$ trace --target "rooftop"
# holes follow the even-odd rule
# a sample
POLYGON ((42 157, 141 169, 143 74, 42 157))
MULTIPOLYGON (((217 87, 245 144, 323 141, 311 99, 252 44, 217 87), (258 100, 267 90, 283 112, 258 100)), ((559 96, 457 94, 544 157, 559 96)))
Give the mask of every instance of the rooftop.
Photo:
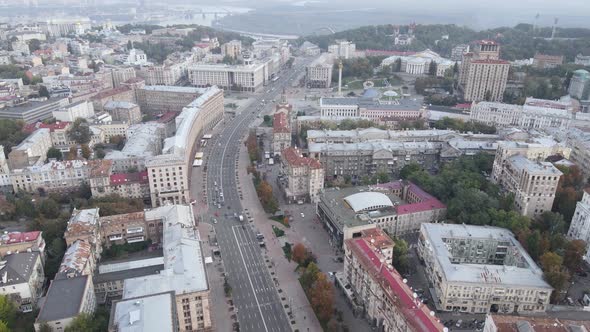
POLYGON ((37 322, 43 322, 50 321, 77 316, 80 312, 82 301, 86 290, 86 286, 90 277, 91 276, 86 275, 76 277, 63 279, 54 279, 51 283, 49 287, 44 305, 41 308, 38 316, 37 317, 37 322))
POLYGON ((196 229, 192 207, 184 205, 169 205, 145 211, 146 220, 153 220, 164 219, 163 237, 164 267, 160 274, 136 278, 126 279, 124 284, 123 299, 170 291, 178 293, 188 293, 208 290, 209 288, 198 230, 196 229))
POLYGON ((21 150, 25 151, 39 144, 40 141, 45 140, 49 137, 50 130, 46 128, 42 128, 36 130, 31 134, 23 141, 15 147, 12 148, 12 150, 21 150))
POLYGON ((61 121, 57 121, 54 123, 48 124, 41 122, 31 123, 27 124, 22 128, 23 132, 31 133, 37 130, 38 129, 44 128, 49 129, 52 133, 56 130, 62 130, 67 128, 70 124, 70 122, 61 121))
POLYGON ((487 283, 494 283, 519 287, 536 287, 545 288, 549 291, 552 289, 543 278, 543 271, 539 268, 519 242, 509 230, 497 227, 449 224, 442 224, 422 223, 421 228, 421 233, 424 237, 425 246, 431 251, 441 269, 444 278, 450 282, 461 282, 478 284, 487 283), (501 242, 508 246, 513 256, 518 258, 520 263, 515 265, 500 265, 467 263, 463 264, 451 263, 453 257, 447 243, 450 239, 463 239, 480 240, 501 242))
POLYGON ((99 212, 99 208, 92 208, 90 209, 86 209, 80 210, 74 209, 74 210, 70 219, 68 222, 66 233, 72 233, 77 234, 90 232, 91 234, 97 226, 98 228, 99 212))
POLYGON ((131 91, 131 88, 123 85, 116 88, 106 90, 102 91, 90 98, 92 100, 96 100, 105 98, 130 91, 131 91))
POLYGON ((32 231, 30 232, 12 232, 0 234, 0 246, 4 245, 8 245, 20 243, 31 242, 37 241, 42 232, 40 231, 32 231))
POLYGON ((487 319, 492 318, 498 332, 581 332, 590 331, 590 322, 586 320, 584 321, 578 321, 561 319, 544 317, 530 317, 506 315, 493 315, 487 317, 487 319))
POLYGON ((158 294, 131 298, 114 302, 109 324, 111 328, 116 327, 116 331, 123 332, 173 332, 176 325, 175 320, 176 302, 175 297, 173 292, 166 292, 158 294))
POLYGON ((283 112, 278 112, 280 113, 275 113, 273 116, 273 133, 290 133, 291 131, 289 127, 289 126, 286 114, 283 112))
POLYGON ((121 185, 135 183, 139 183, 143 184, 148 183, 148 178, 147 169, 146 171, 131 173, 122 173, 114 174, 110 175, 110 185, 121 185))
MULTIPOLYGON (((414 293, 404 281, 403 277, 391 265, 383 266, 382 262, 383 256, 380 252, 380 248, 379 244, 383 245, 383 241, 376 241, 374 237, 364 234, 363 238, 358 238, 346 240, 346 245, 353 251, 369 274, 378 281, 385 294, 389 299, 393 305, 395 305, 413 331, 426 332, 443 331, 444 327, 426 305, 422 304, 421 301, 414 299, 414 293)), ((380 231, 376 230, 383 237, 387 236, 380 231)))
POLYGON ((510 65, 510 62, 508 61, 496 59, 479 59, 477 60, 472 60, 471 63, 486 64, 501 64, 510 65))
POLYGON ((5 286, 15 285, 28 282, 39 256, 39 252, 33 252, 24 252, 7 255, 0 260, 0 286, 4 287, 5 286))
POLYGON ((317 153, 328 152, 353 151, 366 151, 373 152, 381 150, 398 151, 427 150, 436 149, 440 148, 441 143, 433 142, 401 142, 394 140, 374 140, 370 141, 357 143, 338 143, 334 144, 328 143, 309 143, 308 148, 309 152, 317 153))
POLYGON ((83 274, 85 270, 92 253, 91 246, 87 241, 77 240, 69 246, 65 253, 60 266, 59 265, 58 274, 64 277, 67 277, 71 274, 78 276, 83 274))
POLYGON ((561 176, 563 173, 558 169, 550 162, 541 162, 533 161, 528 159, 524 156, 520 155, 515 155, 507 159, 511 164, 515 168, 520 171, 525 170, 530 173, 561 176))
POLYGON ((184 87, 179 86, 157 85, 151 85, 143 87, 142 88, 143 90, 150 91, 171 92, 182 93, 188 93, 198 95, 204 93, 206 90, 206 88, 184 87))
POLYGON ((104 106, 105 109, 123 108, 127 109, 131 109, 139 106, 135 104, 130 102, 122 101, 108 101, 104 106))
POLYGON ((296 167, 307 166, 313 169, 317 169, 321 168, 321 163, 317 160, 313 158, 303 157, 300 153, 298 149, 291 147, 289 147, 282 152, 282 155, 285 161, 292 167, 296 167))

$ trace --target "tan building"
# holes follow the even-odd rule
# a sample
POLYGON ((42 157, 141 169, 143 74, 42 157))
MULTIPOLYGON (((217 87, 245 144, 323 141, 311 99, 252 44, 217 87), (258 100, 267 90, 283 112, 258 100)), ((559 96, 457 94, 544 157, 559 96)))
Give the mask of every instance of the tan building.
POLYGON ((174 86, 177 82, 182 76, 185 69, 185 64, 175 64, 173 65, 163 65, 147 66, 143 66, 136 71, 138 77, 144 79, 146 85, 157 85, 174 86))
POLYGON ((562 173, 550 163, 542 161, 549 156, 560 154, 567 158, 570 150, 550 139, 539 139, 535 142, 525 143, 499 141, 492 170, 492 181, 515 195, 515 208, 522 214, 531 217, 535 217, 546 211, 551 211, 558 183, 562 173))
POLYGON ((549 69, 557 67, 562 65, 563 63, 564 57, 562 56, 546 55, 547 54, 536 53, 533 59, 533 66, 539 69, 549 69))
POLYGON ((348 285, 351 293, 350 300, 355 311, 364 312, 366 318, 371 321, 376 322, 378 331, 399 332, 439 332, 444 330, 444 326, 429 308, 418 299, 414 297, 415 293, 406 283, 406 281, 391 264, 394 242, 381 230, 375 228, 363 231, 359 237, 345 241, 344 270, 341 277, 337 272, 337 280, 343 287, 348 285))
POLYGON ((124 101, 108 101, 104 106, 104 110, 109 113, 112 117, 114 121, 125 122, 123 123, 133 124, 140 123, 142 119, 142 115, 139 106, 133 103, 124 101))
POLYGON ((333 60, 333 54, 325 53, 320 57, 313 61, 311 64, 306 67, 306 75, 305 77, 306 87, 311 88, 330 88, 332 80, 333 60))
POLYGON ((46 244, 42 236, 42 231, 33 231, 29 232, 8 232, 0 235, 0 258, 10 253, 32 251, 41 253, 41 259, 44 260, 46 244))
POLYGON ((164 269, 158 274, 136 278, 126 279, 124 283, 123 300, 166 292, 173 291, 177 309, 178 328, 180 332, 197 331, 212 331, 212 326, 210 308, 210 292, 201 245, 201 239, 195 224, 192 206, 182 205, 169 205, 146 211, 146 219, 164 219, 163 239, 164 255, 164 269))
POLYGON ((119 87, 103 91, 93 96, 90 100, 92 101, 95 111, 99 112, 104 110, 104 106, 107 102, 111 101, 115 101, 134 102, 135 94, 133 90, 126 86, 119 86, 119 87))
POLYGON ((64 331, 67 327, 79 314, 92 314, 96 308, 96 300, 91 275, 85 275, 71 278, 54 279, 51 283, 48 290, 45 301, 34 324, 36 332, 40 332, 43 324, 47 324, 54 331, 64 331))
POLYGON ((138 172, 131 173, 101 174, 91 175, 90 181, 90 185, 92 193, 92 197, 103 197, 111 195, 117 195, 124 198, 138 198, 148 200, 150 196, 149 193, 149 182, 146 170, 138 172))
POLYGON ((113 244, 134 243, 149 240, 153 243, 161 243, 163 225, 161 219, 148 219, 144 212, 136 212, 132 213, 101 217, 99 220, 101 236, 104 246, 108 248, 113 244))
POLYGON ((172 111, 176 112, 183 111, 181 110, 203 93, 203 89, 200 89, 188 87, 164 86, 155 85, 153 86, 146 86, 140 89, 136 90, 137 98, 137 103, 140 107, 143 113, 147 113, 156 115, 172 111))
POLYGON ((12 148, 11 152, 8 155, 8 164, 11 169, 19 169, 37 164, 42 164, 46 159, 47 152, 52 146, 51 133, 49 129, 45 128, 41 128, 36 130, 17 146, 12 148))
POLYGON ((100 129, 103 133, 105 142, 109 142, 112 137, 116 136, 120 136, 126 138, 127 131, 130 125, 129 123, 116 121, 116 122, 99 123, 95 123, 90 126, 100 129))
POLYGON ((235 59, 239 57, 241 55, 242 49, 242 44, 240 40, 233 40, 231 41, 221 45, 221 52, 222 56, 227 56, 235 59))
POLYGON ((418 254, 425 264, 426 277, 434 290, 435 305, 437 310, 470 313, 544 313, 548 306, 553 288, 543 279, 543 273, 512 233, 506 229, 494 227, 450 224, 436 224, 426 223, 421 226, 418 242, 418 254))
POLYGON ((564 174, 549 162, 532 161, 521 155, 515 155, 507 159, 503 165, 497 184, 515 195, 515 209, 522 214, 534 218, 545 212, 551 211, 555 197, 555 194, 561 175, 564 174))
POLYGON ((494 41, 488 40, 480 40, 476 45, 473 52, 464 54, 460 69, 459 82, 463 89, 465 100, 474 101, 479 101, 483 100, 492 101, 502 101, 507 82, 510 63, 499 58, 500 48, 499 44, 494 41))
POLYGON ((115 67, 111 68, 107 68, 104 70, 111 71, 113 83, 112 84, 114 88, 118 88, 121 84, 122 83, 128 80, 136 77, 136 73, 134 68, 132 67, 115 67))
POLYGON ((161 155, 153 157, 146 161, 152 206, 160 206, 168 202, 176 204, 188 204, 190 200, 188 182, 196 146, 202 136, 213 128, 223 117, 224 104, 223 91, 215 87, 202 90, 202 95, 187 105, 176 119, 176 135, 166 139, 161 155))
POLYGON ((289 202, 306 201, 308 200, 314 203, 318 203, 320 191, 324 188, 324 171, 319 161, 315 159, 302 156, 298 149, 289 147, 282 151, 282 173, 285 177, 285 183, 283 183, 283 188, 286 196, 289 202))
POLYGON ((284 112, 279 112, 274 114, 273 118, 272 141, 272 153, 275 155, 281 155, 283 150, 291 146, 291 134, 292 136, 291 128, 289 123, 288 114, 284 112))
POLYGON ((91 208, 93 209, 74 210, 71 217, 68 222, 67 228, 64 234, 64 238, 68 246, 72 246, 75 242, 80 240, 85 242, 90 245, 91 252, 94 256, 95 260, 99 260, 102 252, 102 247, 101 234, 99 230, 99 208, 91 208))
POLYGON ((89 179, 91 172, 108 172, 111 164, 109 161, 101 160, 92 160, 88 161, 76 160, 68 161, 52 161, 46 164, 39 166, 32 166, 22 169, 12 170, 10 177, 14 191, 23 190, 30 193, 35 192, 40 189, 49 192, 63 192, 77 189, 81 184, 87 182, 89 179))
POLYGON ((242 91, 250 91, 252 92, 259 91, 263 86, 271 77, 269 69, 270 61, 263 63, 254 63, 243 65, 209 64, 197 64, 193 65, 188 68, 188 74, 189 80, 193 86, 201 87, 216 86, 227 89, 242 91))

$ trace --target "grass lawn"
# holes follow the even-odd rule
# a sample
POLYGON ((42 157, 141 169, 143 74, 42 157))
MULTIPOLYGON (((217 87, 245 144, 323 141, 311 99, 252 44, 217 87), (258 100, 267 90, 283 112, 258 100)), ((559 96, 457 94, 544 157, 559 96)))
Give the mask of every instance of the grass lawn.
POLYGON ((274 233, 277 238, 283 236, 284 236, 285 232, 279 228, 273 225, 272 228, 274 233))

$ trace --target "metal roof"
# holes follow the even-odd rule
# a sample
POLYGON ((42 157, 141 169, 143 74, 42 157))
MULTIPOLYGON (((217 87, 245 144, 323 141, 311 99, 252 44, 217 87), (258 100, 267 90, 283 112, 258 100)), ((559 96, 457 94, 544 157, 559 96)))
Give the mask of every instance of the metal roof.
POLYGON ((355 212, 366 211, 386 207, 392 207, 393 204, 387 195, 379 192, 361 192, 345 197, 344 199, 350 206, 355 212))

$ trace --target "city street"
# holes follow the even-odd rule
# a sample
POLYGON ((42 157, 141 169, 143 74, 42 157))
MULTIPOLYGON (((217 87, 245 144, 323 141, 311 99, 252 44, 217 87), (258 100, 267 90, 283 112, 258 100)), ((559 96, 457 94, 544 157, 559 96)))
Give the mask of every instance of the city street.
MULTIPOLYGON (((270 273, 264 261, 259 244, 252 229, 236 217, 244 213, 240 200, 242 193, 237 180, 237 166, 239 150, 249 127, 263 107, 273 107, 270 103, 262 106, 262 100, 268 101, 276 98, 292 77, 299 76, 307 61, 296 62, 292 69, 284 71, 278 81, 266 87, 264 93, 255 96, 251 104, 239 112, 234 119, 226 120, 226 124, 210 142, 203 170, 206 174, 205 183, 207 204, 209 213, 203 220, 214 218, 218 221, 214 226, 221 255, 230 286, 240 328, 240 331, 288 331, 292 328, 270 273)), ((202 189, 192 187, 192 197, 202 200, 202 189)), ((193 178, 198 177, 201 172, 194 172, 193 178)))

